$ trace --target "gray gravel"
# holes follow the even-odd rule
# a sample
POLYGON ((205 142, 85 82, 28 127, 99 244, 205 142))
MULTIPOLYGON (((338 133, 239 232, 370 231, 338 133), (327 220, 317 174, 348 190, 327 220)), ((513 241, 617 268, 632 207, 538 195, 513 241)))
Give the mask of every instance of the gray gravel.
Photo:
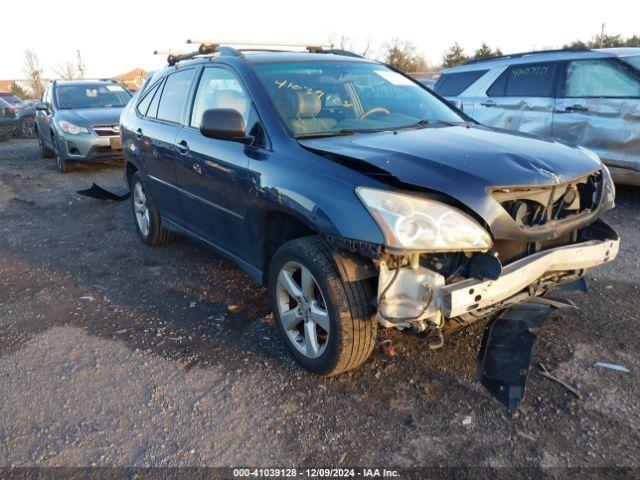
POLYGON ((512 415, 483 390, 475 378, 475 359, 483 331, 481 324, 450 337, 441 351, 431 352, 421 336, 385 331, 380 336, 393 342, 393 348, 377 349, 364 367, 336 378, 322 379, 299 370, 278 340, 265 293, 237 267, 184 237, 159 250, 144 247, 135 236, 127 203, 97 201, 73 193, 95 182, 110 189, 124 190, 120 163, 79 165, 73 173, 58 175, 51 160, 42 160, 34 143, 20 142, 0 146, 0 465, 39 466, 229 466, 240 465, 285 466, 524 466, 551 467, 638 466, 640 462, 640 342, 638 332, 640 305, 640 189, 620 188, 617 209, 607 217, 623 236, 622 252, 616 262, 589 273, 590 294, 574 298, 581 310, 562 313, 541 331, 533 362, 543 362, 555 375, 579 388, 582 401, 532 370, 526 398, 512 415), (626 374, 593 366, 599 360, 623 365, 631 371, 626 374))

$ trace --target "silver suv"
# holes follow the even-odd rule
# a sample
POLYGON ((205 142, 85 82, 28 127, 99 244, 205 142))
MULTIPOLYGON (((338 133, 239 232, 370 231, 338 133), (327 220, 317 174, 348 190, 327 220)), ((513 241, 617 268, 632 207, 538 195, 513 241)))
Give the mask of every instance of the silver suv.
POLYGON ((613 48, 615 49, 549 51, 510 55, 482 61, 471 62, 461 66, 444 70, 434 88, 437 93, 462 107, 465 112, 479 122, 489 126, 554 137, 572 145, 580 145, 596 152, 610 169, 614 180, 619 183, 640 185, 640 48, 613 48))

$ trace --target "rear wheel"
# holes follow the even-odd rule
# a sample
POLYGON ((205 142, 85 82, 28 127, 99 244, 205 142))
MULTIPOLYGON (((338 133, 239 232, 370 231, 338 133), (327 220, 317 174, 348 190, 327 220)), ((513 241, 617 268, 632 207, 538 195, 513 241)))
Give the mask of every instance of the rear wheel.
POLYGON ((135 173, 131 178, 130 187, 131 208, 137 232, 144 244, 151 246, 159 246, 165 244, 174 237, 174 233, 166 229, 162 225, 161 218, 153 201, 146 191, 142 182, 139 174, 135 173))
POLYGON ((270 269, 269 292, 277 326, 289 351, 303 367, 313 372, 325 375, 335 375, 357 367, 366 361, 374 348, 377 331, 377 324, 371 304, 372 294, 369 284, 365 281, 349 282, 342 279, 330 249, 320 237, 308 237, 287 242, 274 254, 270 269))

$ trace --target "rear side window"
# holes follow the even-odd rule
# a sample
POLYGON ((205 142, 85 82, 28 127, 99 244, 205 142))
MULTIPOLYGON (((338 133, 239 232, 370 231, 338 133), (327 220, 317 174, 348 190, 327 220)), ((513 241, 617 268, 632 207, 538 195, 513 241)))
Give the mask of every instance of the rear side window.
POLYGON ((611 98, 640 97, 640 80, 633 70, 628 65, 607 60, 582 60, 569 62, 567 68, 565 86, 565 97, 606 97, 611 98))
POLYGON ((487 92, 487 95, 491 97, 554 97, 554 83, 556 68, 556 63, 541 63, 539 64, 534 64, 514 65, 508 68, 494 83, 487 92))
POLYGON ((157 115, 158 119, 180 124, 186 99, 195 70, 190 69, 177 72, 169 76, 166 80, 158 108, 157 115))
POLYGON ((460 94, 473 84, 477 80, 483 76, 488 70, 480 70, 476 71, 462 72, 456 73, 444 74, 440 76, 433 89, 439 94, 443 96, 456 96, 460 94))
POLYGON ((136 108, 139 114, 146 117, 150 105, 159 88, 160 83, 148 91, 143 98, 138 104, 136 108))

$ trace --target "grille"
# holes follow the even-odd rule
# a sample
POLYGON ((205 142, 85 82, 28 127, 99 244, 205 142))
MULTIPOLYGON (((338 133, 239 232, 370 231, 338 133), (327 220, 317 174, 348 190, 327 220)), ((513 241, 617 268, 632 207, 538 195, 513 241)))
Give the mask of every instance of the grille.
POLYGON ((554 222, 561 222, 591 213, 598 207, 603 191, 603 173, 599 171, 587 176, 566 183, 541 187, 527 187, 501 188, 493 191, 492 195, 509 214, 518 226, 524 229, 541 226, 554 222))
POLYGON ((120 128, 119 124, 112 124, 108 125, 93 125, 93 131, 99 136, 116 136, 120 135, 120 128))

